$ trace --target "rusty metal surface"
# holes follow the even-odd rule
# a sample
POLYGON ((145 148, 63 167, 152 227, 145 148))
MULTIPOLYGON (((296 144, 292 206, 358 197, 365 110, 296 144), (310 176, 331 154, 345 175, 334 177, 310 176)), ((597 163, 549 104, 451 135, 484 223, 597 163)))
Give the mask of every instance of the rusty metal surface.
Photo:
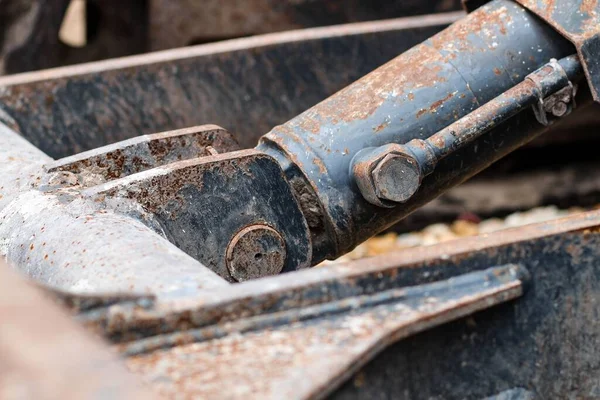
POLYGON ((324 304, 293 311, 292 315, 278 315, 274 321, 251 322, 242 320, 221 328, 223 334, 213 338, 207 337, 192 344, 181 344, 172 350, 164 350, 128 357, 127 364, 130 370, 140 375, 158 392, 168 397, 177 397, 181 392, 190 397, 298 399, 322 398, 373 355, 390 343, 442 323, 462 317, 520 296, 525 272, 516 266, 505 266, 487 270, 420 287, 397 288, 370 296, 358 297, 337 303, 324 304), (278 326, 283 320, 289 320, 284 326, 278 326))
MULTIPOLYGON (((600 338, 600 327, 594 312, 594 299, 600 291, 600 276, 595 268, 598 255, 600 212, 589 212, 559 220, 433 246, 413 249, 349 263, 256 280, 220 290, 200 293, 194 298, 172 302, 159 302, 148 308, 114 305, 102 312, 82 313, 78 318, 88 328, 109 338, 128 359, 129 366, 161 393, 213 394, 219 390, 225 395, 244 397, 251 393, 277 396, 283 393, 296 398, 324 396, 337 384, 347 381, 333 396, 344 398, 378 398, 423 399, 439 396, 450 399, 481 398, 522 386, 543 398, 554 398, 568 392, 574 396, 597 391, 593 378, 600 367, 590 359, 600 338), (414 325, 404 325, 403 316, 417 316, 394 307, 411 302, 411 293, 435 297, 433 288, 445 285, 437 282, 476 272, 488 274, 487 266, 515 263, 525 266, 531 277, 523 299, 497 309, 481 312, 464 321, 453 323, 407 339, 405 334, 437 319, 413 320, 414 325), (362 367, 351 380, 341 372, 349 368, 354 373, 361 362, 381 352, 374 362, 362 367), (393 341, 401 338, 399 343, 386 349, 393 341)), ((443 303, 424 303, 426 307, 443 303)))
POLYGON ((200 126, 136 137, 125 141, 99 148, 61 159, 46 165, 47 172, 51 173, 59 171, 80 175, 86 175, 85 182, 79 181, 83 187, 93 184, 99 184, 109 180, 117 179, 177 161, 212 155, 211 150, 218 153, 239 150, 239 147, 231 134, 222 128, 214 125, 200 126))
POLYGON ((600 3, 596 0, 573 0, 565 1, 543 0, 516 0, 552 26, 574 44, 580 57, 592 93, 596 102, 600 102, 600 61, 598 61, 598 51, 600 51, 600 3))
MULTIPOLYGON (((291 308, 308 306, 328 301, 333 298, 340 300, 387 290, 393 287, 417 285, 450 278, 460 272, 454 265, 473 257, 493 257, 499 254, 499 249, 518 249, 508 258, 503 258, 502 263, 518 261, 520 257, 532 257, 526 264, 535 278, 536 257, 547 257, 542 253, 520 252, 519 247, 532 245, 541 240, 567 240, 582 233, 588 239, 597 239, 596 229, 600 224, 600 210, 574 215, 566 218, 439 244, 408 249, 366 259, 251 281, 217 290, 207 291, 196 294, 193 299, 179 300, 169 305, 160 302, 156 307, 131 316, 127 310, 120 315, 118 309, 102 322, 92 318, 90 327, 114 341, 126 341, 221 323, 231 322, 237 318, 255 316, 266 312, 275 313, 291 308), (121 322, 117 328, 111 323, 113 318, 121 322)), ((485 263, 474 263, 464 267, 466 271, 480 270, 490 265, 485 263)), ((571 250, 555 247, 561 251, 571 250)))
POLYGON ((5 125, 0 124, 0 142, 11 146, 0 146, 0 159, 4 173, 0 175, 0 255, 7 258, 12 265, 44 284, 65 290, 89 293, 116 292, 162 296, 183 296, 205 288, 225 286, 226 282, 200 263, 184 253, 152 228, 135 219, 114 211, 114 206, 92 201, 81 196, 77 181, 61 172, 46 174, 42 166, 53 161, 5 125))
POLYGON ((277 270, 271 262, 284 261, 279 269, 288 272, 310 266, 311 250, 308 229, 303 214, 279 165, 270 157, 255 150, 242 150, 227 153, 179 161, 85 189, 81 193, 93 203, 106 203, 117 207, 128 213, 128 209, 137 213, 137 208, 127 205, 132 199, 139 204, 148 215, 143 215, 140 219, 154 227, 179 248, 227 280, 235 280, 227 266, 226 254, 229 244, 241 230, 257 224, 266 225, 277 232, 285 242, 285 257, 281 258, 281 252, 261 258, 263 253, 255 253, 261 257, 260 264, 264 263, 260 271, 261 277, 277 270), (125 206, 119 207, 123 201, 125 206))
MULTIPOLYGON (((162 393, 205 393, 210 389, 244 397, 249 393, 286 394, 295 398, 326 395, 331 387, 323 382, 346 383, 331 396, 338 398, 374 398, 425 399, 440 397, 448 399, 481 398, 522 386, 541 398, 555 398, 567 394, 574 396, 598 393, 597 383, 594 378, 600 368, 593 360, 600 337, 600 328, 595 311, 595 299, 600 291, 600 275, 595 267, 600 243, 600 212, 588 212, 564 219, 437 245, 407 250, 360 261, 252 281, 216 292, 206 292, 193 299, 142 310, 115 307, 101 318, 84 314, 79 319, 89 328, 108 337, 130 358, 129 365, 162 393), (366 354, 349 352, 362 337, 371 345, 367 336, 381 333, 390 326, 367 314, 394 307, 393 297, 400 302, 411 300, 407 292, 397 296, 386 297, 402 287, 430 284, 467 273, 486 270, 488 265, 518 262, 528 269, 531 279, 523 298, 513 303, 476 314, 467 319, 409 337, 390 347, 376 345, 368 358, 382 351, 374 360, 349 378, 336 372, 357 365, 354 356, 366 354), (235 377, 239 385, 218 385, 235 377), (338 305, 326 310, 321 306, 332 302, 338 305), (381 299, 371 303, 361 303, 361 299, 381 299), (344 347, 335 348, 338 339, 343 340, 344 347)), ((398 311, 384 320, 391 324, 402 323, 398 311)))
POLYGON ((390 226, 451 187, 460 183, 484 169, 492 163, 541 134, 545 130, 528 112, 497 126, 494 131, 445 158, 433 174, 425 178, 419 192, 407 202, 392 208, 384 208, 367 202, 357 188, 350 173, 352 160, 362 149, 426 138, 507 90, 553 58, 563 58, 573 53, 572 44, 513 1, 495 0, 467 16, 423 43, 416 46, 322 102, 266 134, 257 148, 277 158, 282 164, 289 163, 286 174, 296 176, 299 169, 304 176, 305 184, 313 190, 324 210, 325 229, 321 229, 322 245, 313 247, 313 263, 337 257, 352 249, 359 243, 390 226))
POLYGON ((0 315, 3 321, 0 327, 0 398, 5 399, 80 399, 84 398, 107 399, 147 399, 154 398, 153 394, 128 372, 117 356, 107 345, 92 337, 75 323, 46 296, 25 282, 0 261, 0 315))
POLYGON ((527 388, 537 398, 596 398, 600 389, 595 378, 600 370, 596 351, 600 338, 596 304, 600 287, 600 275, 597 268, 600 245, 600 212, 589 212, 560 220, 393 254, 353 263, 352 269, 378 268, 383 265, 399 265, 406 278, 412 276, 418 281, 439 279, 449 273, 463 272, 479 269, 488 263, 502 263, 518 261, 528 269, 531 275, 531 284, 522 299, 512 305, 481 313, 465 321, 453 323, 398 343, 376 358, 347 382, 334 398, 428 399, 433 398, 456 399, 487 397, 515 387, 527 388), (398 380, 399 374, 407 378, 398 380))
MULTIPOLYGON (((403 145, 391 144, 392 148, 386 150, 386 145, 378 148, 379 152, 386 155, 381 162, 388 161, 386 165, 393 165, 382 172, 382 166, 378 165, 373 171, 372 181, 379 194, 377 198, 401 202, 405 202, 417 192, 423 178, 431 174, 440 160, 454 153, 482 136, 499 124, 532 107, 537 120, 544 125, 549 125, 558 119, 569 114, 575 106, 576 83, 584 76, 582 66, 575 54, 558 61, 554 59, 529 75, 521 82, 426 139, 414 139, 403 145)), ((356 159, 353 159, 354 178, 361 189, 360 180, 364 179, 362 174, 356 175, 356 159)), ((365 161, 372 165, 378 162, 376 158, 365 161)), ((366 199, 365 190, 360 191, 366 199)))
POLYGON ((249 0, 207 0, 200 2, 192 0, 150 0, 149 5, 150 31, 150 45, 152 50, 160 50, 203 43, 211 41, 286 30, 392 18, 460 10, 460 0, 442 0, 424 2, 419 0, 400 1, 378 0, 374 1, 362 0, 249 0))
POLYGON ((462 12, 429 16, 312 29, 267 35, 76 66, 0 78, 0 118, 7 123, 12 119, 27 139, 54 158, 60 158, 136 136, 209 123, 218 124, 233 133, 243 148, 253 147, 260 136, 276 125, 298 114, 407 49, 432 35, 459 18, 462 12))
POLYGON ((241 230, 232 238, 227 247, 226 260, 227 268, 230 274, 235 280, 240 282, 264 276, 278 275, 284 267, 287 253, 284 238, 275 230, 268 225, 260 224, 254 224, 246 227, 241 230))

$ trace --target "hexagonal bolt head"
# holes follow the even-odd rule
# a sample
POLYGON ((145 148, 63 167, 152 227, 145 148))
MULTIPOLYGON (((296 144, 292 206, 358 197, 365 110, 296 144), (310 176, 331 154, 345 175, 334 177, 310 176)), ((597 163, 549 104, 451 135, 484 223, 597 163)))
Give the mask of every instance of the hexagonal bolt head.
POLYGON ((403 203, 410 199, 419 188, 422 180, 422 173, 416 160, 408 155, 402 154, 390 153, 380 160, 372 172, 373 183, 375 188, 376 194, 380 199, 403 203))

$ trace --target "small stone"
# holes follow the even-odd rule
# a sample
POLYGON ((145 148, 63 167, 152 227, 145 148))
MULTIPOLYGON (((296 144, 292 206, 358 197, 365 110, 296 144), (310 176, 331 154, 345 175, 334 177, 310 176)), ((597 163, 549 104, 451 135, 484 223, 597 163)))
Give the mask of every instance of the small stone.
POLYGON ((567 215, 565 211, 559 209, 555 206, 549 206, 545 207, 541 207, 532 209, 528 211, 515 213, 508 216, 505 221, 507 226, 514 227, 553 220, 567 215))
POLYGON ((396 245, 397 234, 393 233, 387 233, 387 234, 373 238, 366 242, 368 248, 367 252, 369 256, 377 255, 386 253, 391 251, 395 249, 396 245))
POLYGON ((448 225, 444 224, 434 224, 424 229, 422 234, 423 240, 422 245, 430 245, 448 241, 452 240, 458 237, 453 233, 448 225))
POLYGON ((451 228, 452 232, 461 237, 470 236, 474 236, 479 233, 479 229, 478 224, 465 220, 457 220, 452 224, 451 228))
POLYGON ((496 218, 491 218, 493 219, 489 219, 482 221, 479 225, 479 233, 483 234, 484 233, 488 233, 495 232, 501 230, 506 229, 507 227, 505 223, 502 219, 496 218))
POLYGON ((419 234, 413 233, 407 233, 398 236, 396 240, 396 246, 400 249, 416 247, 421 245, 423 240, 419 234))

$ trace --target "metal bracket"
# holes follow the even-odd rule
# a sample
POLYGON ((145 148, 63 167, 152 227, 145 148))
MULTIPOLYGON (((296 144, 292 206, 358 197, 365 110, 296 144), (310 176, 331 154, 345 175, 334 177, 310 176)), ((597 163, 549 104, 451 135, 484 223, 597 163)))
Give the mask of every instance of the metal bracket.
POLYGON ((532 107, 537 120, 542 124, 546 126, 561 118, 570 114, 575 107, 575 98, 577 86, 568 81, 568 86, 567 86, 555 93, 543 99, 540 99, 537 104, 532 107))
POLYGON ((598 55, 600 51, 600 3, 583 0, 556 1, 544 0, 515 0, 521 5, 537 15, 575 45, 585 73, 593 97, 596 102, 600 102, 600 59, 598 55))
MULTIPOLYGON (((598 55, 600 51, 600 3, 583 0, 556 1, 544 0, 514 0, 550 25, 567 39, 574 44, 584 69, 585 73, 594 101, 600 102, 600 59, 598 55)), ((491 0, 463 0, 463 7, 467 12, 471 12, 489 2, 491 0)))
POLYGON ((575 107, 575 98, 577 90, 577 86, 572 83, 564 69, 557 60, 553 59, 545 66, 551 68, 556 72, 553 74, 531 74, 526 78, 536 86, 539 97, 538 102, 532 107, 536 118, 542 125, 547 126, 559 119, 570 114, 575 107), (563 86, 552 93, 548 93, 548 78, 563 86))
POLYGON ((279 165, 274 159, 253 149, 233 152, 178 161, 86 188, 82 192, 85 197, 93 198, 98 203, 106 202, 107 206, 134 217, 138 211, 137 204, 154 218, 151 223, 158 222, 161 231, 173 244, 229 281, 241 281, 298 269, 310 266, 311 255, 308 228, 300 209, 279 165))

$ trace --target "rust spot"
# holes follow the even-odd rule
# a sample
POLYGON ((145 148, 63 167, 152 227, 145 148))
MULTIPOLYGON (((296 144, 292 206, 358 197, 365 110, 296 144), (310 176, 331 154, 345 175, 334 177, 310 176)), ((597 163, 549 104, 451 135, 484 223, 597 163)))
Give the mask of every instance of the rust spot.
POLYGON ((327 169, 322 160, 318 158, 314 158, 313 163, 314 164, 319 168, 319 172, 322 174, 326 174, 327 173, 327 169))
POLYGON ((467 17, 454 24, 452 27, 441 32, 430 39, 435 48, 439 50, 443 49, 452 51, 452 54, 457 51, 464 52, 479 52, 488 50, 487 46, 480 47, 475 46, 474 42, 470 40, 469 36, 474 35, 480 36, 487 43, 490 37, 496 29, 503 35, 507 34, 507 26, 509 26, 512 20, 507 8, 502 7, 491 9, 482 6, 467 17))
POLYGON ((502 74, 502 71, 498 68, 497 67, 493 69, 494 73, 494 74, 498 76, 502 74))
POLYGON ((409 96, 414 96, 412 90, 424 87, 430 87, 445 79, 441 73, 443 69, 443 56, 435 49, 428 45, 421 44, 396 58, 362 78, 288 123, 288 125, 296 126, 305 131, 312 132, 319 132, 323 123, 334 124, 351 122, 368 118, 387 100, 404 95, 407 87, 412 88, 409 96))
POLYGON ((431 104, 429 110, 432 114, 433 113, 437 112, 437 109, 441 107, 447 101, 454 97, 454 93, 449 93, 447 96, 431 104))
POLYGON ((580 11, 589 15, 594 15, 597 11, 598 7, 598 3, 597 0, 583 0, 581 3, 580 7, 580 11))
POLYGON ((389 125, 390 121, 384 121, 384 122, 378 125, 377 127, 373 128, 373 129, 376 133, 379 132, 389 125))
POLYGON ((416 115, 416 117, 417 119, 424 115, 427 111, 426 109, 421 109, 416 115))
POLYGON ((408 94, 408 99, 411 101, 413 101, 415 97, 413 93, 412 92, 408 94))

